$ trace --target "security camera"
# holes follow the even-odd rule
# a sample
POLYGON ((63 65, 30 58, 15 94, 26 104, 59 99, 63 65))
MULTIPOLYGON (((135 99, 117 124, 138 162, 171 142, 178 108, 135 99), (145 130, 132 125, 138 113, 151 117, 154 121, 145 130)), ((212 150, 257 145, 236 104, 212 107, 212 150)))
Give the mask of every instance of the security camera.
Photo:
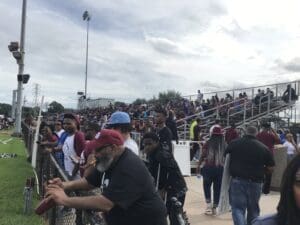
POLYGON ((23 84, 27 84, 29 80, 30 76, 29 74, 24 74, 23 77, 23 82, 22 80, 23 84))
POLYGON ((30 76, 29 74, 25 74, 21 75, 23 74, 18 74, 17 79, 19 80, 17 81, 22 81, 23 85, 24 84, 28 83, 30 76))

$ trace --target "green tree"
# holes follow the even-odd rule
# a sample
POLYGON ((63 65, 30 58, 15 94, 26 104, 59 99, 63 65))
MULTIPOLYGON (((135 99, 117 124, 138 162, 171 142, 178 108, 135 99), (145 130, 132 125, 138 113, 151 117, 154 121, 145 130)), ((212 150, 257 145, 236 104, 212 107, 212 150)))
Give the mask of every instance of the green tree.
POLYGON ((63 113, 64 111, 64 106, 61 104, 55 101, 54 101, 50 103, 48 107, 48 112, 51 113, 63 113))
POLYGON ((3 103, 0 103, 0 114, 3 115, 7 116, 11 115, 11 109, 12 109, 11 105, 3 103))
POLYGON ((147 102, 147 100, 146 99, 138 98, 131 104, 137 105, 146 104, 147 102))
POLYGON ((182 99, 181 94, 178 92, 174 90, 167 90, 167 92, 160 92, 158 96, 158 100, 161 104, 165 104, 169 102, 171 100, 178 100, 182 99))

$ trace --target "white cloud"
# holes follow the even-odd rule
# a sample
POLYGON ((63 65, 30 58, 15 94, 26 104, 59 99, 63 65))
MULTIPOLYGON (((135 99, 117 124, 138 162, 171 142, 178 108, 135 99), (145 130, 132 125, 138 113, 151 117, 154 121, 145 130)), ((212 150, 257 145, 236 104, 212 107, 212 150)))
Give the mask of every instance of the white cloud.
MULTIPOLYGON (((131 101, 138 97, 151 97, 161 91, 174 88, 183 94, 194 94, 198 88, 213 89, 213 85, 219 89, 279 81, 300 78, 299 73, 292 73, 298 70, 298 60, 300 49, 300 16, 298 12, 300 2, 296 0, 265 1, 213 0, 198 1, 164 0, 147 1, 143 0, 101 1, 83 0, 59 1, 33 0, 28 2, 26 45, 25 72, 31 74, 30 84, 25 86, 27 99, 32 102, 32 83, 39 83, 48 102, 55 100, 69 107, 76 107, 76 92, 84 88, 86 26, 80 15, 86 8, 92 15, 90 26, 88 92, 92 97, 113 97, 123 101, 131 101)), ((10 103, 12 89, 16 88, 16 80, 17 66, 7 49, 8 42, 19 39, 21 4, 21 0, 1 0, 0 5, 1 20, 0 51, 0 75, 1 100, 10 103)))

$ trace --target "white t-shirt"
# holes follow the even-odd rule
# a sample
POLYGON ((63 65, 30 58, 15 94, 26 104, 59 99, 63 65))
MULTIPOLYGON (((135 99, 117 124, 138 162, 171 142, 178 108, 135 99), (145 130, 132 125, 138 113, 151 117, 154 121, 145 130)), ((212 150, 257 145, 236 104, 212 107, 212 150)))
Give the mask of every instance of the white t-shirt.
POLYGON ((68 175, 72 176, 72 172, 73 172, 75 166, 71 158, 70 159, 71 154, 72 156, 76 156, 76 153, 74 147, 74 139, 75 135, 74 134, 72 135, 67 137, 64 143, 62 148, 64 155, 64 160, 65 170, 68 174, 68 175))
POLYGON ((61 137, 62 133, 66 132, 64 131, 66 130, 62 129, 59 131, 55 131, 55 132, 59 139, 61 137))
POLYGON ((124 143, 124 147, 127 147, 128 148, 137 155, 139 155, 139 149, 137 144, 133 139, 129 137, 124 143))
POLYGON ((283 145, 283 146, 287 148, 287 153, 288 155, 292 155, 296 153, 295 152, 296 150, 294 145, 288 141, 285 141, 283 145))

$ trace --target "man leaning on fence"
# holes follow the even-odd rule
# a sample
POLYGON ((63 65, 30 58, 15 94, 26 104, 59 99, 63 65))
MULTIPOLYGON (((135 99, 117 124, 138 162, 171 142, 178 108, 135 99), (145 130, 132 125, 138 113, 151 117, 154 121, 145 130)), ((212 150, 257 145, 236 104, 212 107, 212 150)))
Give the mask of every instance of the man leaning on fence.
POLYGON ((96 161, 96 166, 93 172, 87 177, 79 180, 67 182, 63 182, 58 178, 49 181, 50 184, 47 187, 47 200, 53 199, 58 204, 73 208, 90 209, 96 209, 104 212, 105 218, 108 225, 166 225, 166 209, 163 202, 156 191, 154 185, 153 179, 144 164, 131 150, 123 147, 124 141, 119 132, 112 130, 103 129, 100 133, 99 137, 90 143, 94 150, 96 161), (68 197, 64 191, 70 190, 91 189, 95 187, 99 187, 103 190, 101 195, 83 197, 68 197))

